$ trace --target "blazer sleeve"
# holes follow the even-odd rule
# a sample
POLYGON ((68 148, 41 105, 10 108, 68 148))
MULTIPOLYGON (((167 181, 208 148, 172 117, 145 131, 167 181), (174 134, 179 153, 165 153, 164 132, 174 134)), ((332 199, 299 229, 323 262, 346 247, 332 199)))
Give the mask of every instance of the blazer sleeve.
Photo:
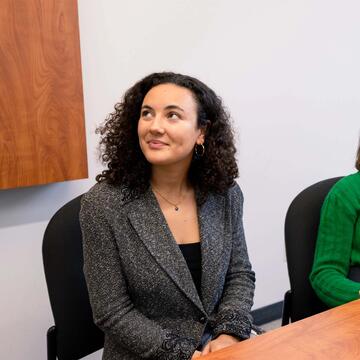
POLYGON ((252 324, 252 319, 250 312, 252 306, 255 286, 255 274, 252 270, 248 256, 243 227, 242 217, 243 201, 243 196, 239 186, 236 184, 231 190, 231 196, 232 228, 232 247, 230 261, 225 280, 224 290, 219 304, 218 311, 210 323, 213 329, 213 336, 214 338, 223 333, 233 335, 240 339, 247 339, 250 335, 252 324))
POLYGON ((84 271, 86 281, 95 324, 108 336, 113 338, 121 347, 144 359, 175 360, 190 359, 197 345, 194 339, 181 337, 165 329, 155 322, 145 316, 135 308, 127 291, 126 277, 123 273, 119 254, 112 230, 105 215, 106 211, 98 206, 94 206, 92 202, 87 200, 86 195, 82 199, 80 215, 80 221, 83 237, 84 271))

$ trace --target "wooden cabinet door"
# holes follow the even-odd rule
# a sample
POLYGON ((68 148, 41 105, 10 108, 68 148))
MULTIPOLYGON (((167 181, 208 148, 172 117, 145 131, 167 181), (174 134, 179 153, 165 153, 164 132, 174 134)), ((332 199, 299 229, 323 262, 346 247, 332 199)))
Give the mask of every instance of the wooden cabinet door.
POLYGON ((87 177, 87 163, 83 97, 77 5, 76 0, 0 0, 0 189, 43 184, 87 177))

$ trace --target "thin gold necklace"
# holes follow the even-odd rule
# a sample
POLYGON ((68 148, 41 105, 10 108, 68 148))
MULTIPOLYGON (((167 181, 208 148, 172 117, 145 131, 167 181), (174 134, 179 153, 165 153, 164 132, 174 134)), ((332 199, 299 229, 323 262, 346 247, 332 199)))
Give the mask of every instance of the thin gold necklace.
POLYGON ((184 198, 184 197, 183 195, 181 199, 178 203, 174 203, 169 200, 160 193, 158 189, 156 189, 152 184, 153 191, 154 189, 156 193, 167 202, 174 207, 175 211, 179 211, 179 206, 183 200, 184 198))

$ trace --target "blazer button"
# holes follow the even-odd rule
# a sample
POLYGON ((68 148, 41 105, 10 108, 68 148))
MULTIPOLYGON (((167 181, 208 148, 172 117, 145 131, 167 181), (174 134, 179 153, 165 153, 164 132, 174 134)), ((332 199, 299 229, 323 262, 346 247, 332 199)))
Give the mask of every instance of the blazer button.
POLYGON ((199 322, 203 324, 205 324, 207 320, 206 317, 203 316, 199 318, 199 322))

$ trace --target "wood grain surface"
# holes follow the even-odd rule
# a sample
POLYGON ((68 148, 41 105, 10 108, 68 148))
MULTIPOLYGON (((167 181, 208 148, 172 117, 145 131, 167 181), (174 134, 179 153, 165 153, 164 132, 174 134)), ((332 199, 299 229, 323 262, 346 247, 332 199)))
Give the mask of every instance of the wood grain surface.
POLYGON ((205 360, 239 360, 243 359, 248 360, 281 360, 285 359, 290 360, 353 360, 360 359, 360 299, 348 304, 332 309, 308 318, 291 324, 269 332, 257 337, 244 341, 232 346, 199 358, 205 360))
POLYGON ((43 184, 87 177, 87 165, 83 97, 77 5, 76 0, 0 0, 0 189, 43 184))

